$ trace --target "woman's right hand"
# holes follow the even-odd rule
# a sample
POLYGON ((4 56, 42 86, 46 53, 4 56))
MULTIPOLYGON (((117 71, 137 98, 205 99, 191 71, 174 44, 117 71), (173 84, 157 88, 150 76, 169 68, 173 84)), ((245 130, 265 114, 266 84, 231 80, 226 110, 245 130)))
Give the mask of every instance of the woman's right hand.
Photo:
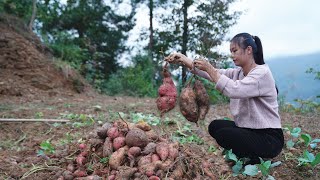
POLYGON ((175 64, 179 64, 182 63, 182 65, 187 58, 186 56, 180 53, 173 53, 168 56, 164 58, 166 59, 163 59, 169 63, 175 64))

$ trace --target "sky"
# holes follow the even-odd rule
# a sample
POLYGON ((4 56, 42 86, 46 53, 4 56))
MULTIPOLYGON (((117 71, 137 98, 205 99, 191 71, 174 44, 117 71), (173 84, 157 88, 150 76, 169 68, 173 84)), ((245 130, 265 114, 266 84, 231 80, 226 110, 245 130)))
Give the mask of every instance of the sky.
MULTIPOLYGON (((230 30, 226 37, 231 38, 238 33, 247 32, 260 38, 262 42, 265 59, 278 57, 299 55, 317 52, 320 52, 320 25, 320 15, 319 10, 320 4, 320 0, 310 0, 306 1, 300 0, 238 0, 234 3, 233 3, 230 9, 233 10, 243 11, 243 13, 238 20, 237 24, 230 28, 230 30)), ((139 11, 136 17, 137 17, 138 23, 133 32, 137 31, 141 28, 148 28, 148 12, 145 8, 143 11, 139 11)), ((229 42, 225 42, 219 47, 217 47, 218 51, 222 53, 229 54, 229 42)), ((133 33, 129 40, 132 41, 137 38, 137 34, 133 33)))
MULTIPOLYGON (((319 10, 320 4, 320 0, 310 0, 306 1, 300 0, 240 0, 232 5, 231 9, 237 9, 245 12, 240 17, 237 24, 231 28, 227 36, 227 37, 231 38, 238 33, 247 32, 260 38, 262 42, 264 54, 265 58, 274 58, 280 56, 288 56, 305 54, 317 52, 320 52, 320 27, 320 15, 319 10)), ((225 42, 219 49, 219 51, 229 53, 229 42, 225 42)))

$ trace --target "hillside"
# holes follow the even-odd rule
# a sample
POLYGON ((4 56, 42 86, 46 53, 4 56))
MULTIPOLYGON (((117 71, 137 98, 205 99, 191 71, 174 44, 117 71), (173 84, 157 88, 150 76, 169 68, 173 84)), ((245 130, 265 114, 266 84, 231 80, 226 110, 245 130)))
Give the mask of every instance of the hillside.
POLYGON ((285 97, 287 102, 293 103, 294 99, 298 98, 306 100, 307 99, 314 99, 318 95, 320 95, 320 80, 316 80, 314 74, 309 74, 305 72, 310 68, 314 68, 316 70, 320 70, 320 53, 309 54, 296 56, 286 57, 282 57, 270 59, 266 62, 270 67, 276 81, 276 83, 279 89, 279 94, 285 97))
POLYGON ((38 99, 42 99, 46 97, 61 96, 67 96, 76 93, 93 93, 92 89, 78 73, 72 70, 69 66, 57 65, 48 48, 42 44, 39 38, 34 33, 29 31, 25 25, 17 18, 6 15, 1 15, 0 18, 0 75, 0 98, 12 97, 10 96, 28 98, 29 100, 38 99))

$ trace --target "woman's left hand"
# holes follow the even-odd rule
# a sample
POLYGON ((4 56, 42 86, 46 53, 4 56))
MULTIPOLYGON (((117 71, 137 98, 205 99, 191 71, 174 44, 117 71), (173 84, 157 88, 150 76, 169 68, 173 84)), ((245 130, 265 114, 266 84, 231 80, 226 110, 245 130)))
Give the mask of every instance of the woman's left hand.
POLYGON ((199 69, 207 72, 211 69, 213 68, 214 70, 214 68, 209 62, 209 61, 202 59, 197 59, 193 61, 193 66, 199 69))

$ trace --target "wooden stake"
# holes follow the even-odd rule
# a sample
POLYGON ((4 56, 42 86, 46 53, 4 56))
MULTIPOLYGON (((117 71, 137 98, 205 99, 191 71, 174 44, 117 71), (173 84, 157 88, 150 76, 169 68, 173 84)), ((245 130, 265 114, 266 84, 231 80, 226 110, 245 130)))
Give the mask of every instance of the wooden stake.
POLYGON ((60 119, 8 119, 0 118, 0 122, 70 122, 70 120, 60 119))

